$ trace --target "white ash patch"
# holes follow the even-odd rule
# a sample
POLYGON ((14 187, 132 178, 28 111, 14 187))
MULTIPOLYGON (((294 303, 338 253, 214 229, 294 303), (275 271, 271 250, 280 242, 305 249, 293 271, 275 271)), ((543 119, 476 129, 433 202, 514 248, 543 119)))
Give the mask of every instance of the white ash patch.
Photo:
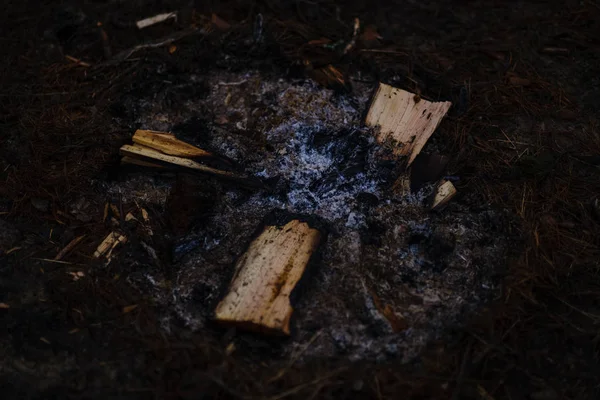
MULTIPOLYGON (((293 337, 284 344, 271 344, 285 357, 301 352, 303 359, 342 357, 354 360, 414 359, 427 343, 462 323, 468 314, 497 293, 498 281, 494 274, 505 258, 507 245, 503 214, 484 210, 472 211, 453 202, 441 213, 429 213, 423 202, 434 187, 429 184, 417 194, 400 195, 390 190, 395 177, 382 161, 385 151, 360 124, 372 87, 356 86, 353 95, 338 95, 309 81, 290 82, 253 71, 242 74, 216 72, 206 77, 192 77, 189 85, 207 84, 208 92, 205 98, 189 100, 176 107, 161 106, 157 101, 140 100, 137 121, 143 128, 169 130, 200 115, 206 121, 202 132, 186 132, 186 140, 201 142, 211 150, 232 158, 243 165, 246 172, 265 179, 280 178, 274 191, 251 193, 229 189, 214 207, 207 222, 199 225, 174 243, 171 270, 176 275, 169 290, 156 284, 158 303, 163 304, 165 313, 164 324, 179 320, 192 331, 210 328, 213 310, 229 283, 234 265, 267 215, 274 210, 317 216, 326 221, 330 231, 327 240, 320 246, 320 259, 294 304, 293 337)), ((108 191, 136 201, 165 201, 168 187, 133 179, 110 187, 108 191)), ((244 348, 244 334, 236 336, 240 349, 244 348)))

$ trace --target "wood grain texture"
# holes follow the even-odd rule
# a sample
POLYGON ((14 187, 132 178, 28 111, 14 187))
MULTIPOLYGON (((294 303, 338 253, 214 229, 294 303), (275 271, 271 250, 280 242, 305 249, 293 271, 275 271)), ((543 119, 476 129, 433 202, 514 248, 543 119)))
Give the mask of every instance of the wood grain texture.
POLYGON ((375 127, 379 125, 380 129, 377 135, 378 142, 382 143, 391 140, 395 142, 394 153, 399 156, 408 156, 408 165, 412 163, 450 108, 452 102, 432 102, 422 99, 415 94, 381 83, 374 97, 365 122, 369 126, 375 127))
POLYGON ((279 335, 290 335, 290 319, 293 311, 289 296, 304 272, 311 256, 318 246, 321 236, 320 231, 309 227, 307 223, 293 220, 282 227, 269 226, 252 242, 247 250, 237 261, 234 275, 228 292, 216 308, 215 315, 217 321, 245 329, 279 335))
POLYGON ((134 145, 123 145, 120 149, 120 154, 127 157, 140 159, 153 164, 152 161, 156 161, 177 166, 191 169, 225 178, 234 179, 243 179, 238 174, 209 167, 189 159, 168 155, 148 147, 136 144, 134 145))
POLYGON ((211 153, 190 144, 177 139, 174 135, 169 133, 146 130, 138 130, 134 133, 133 142, 156 150, 169 155, 186 158, 205 157, 212 157, 211 153))

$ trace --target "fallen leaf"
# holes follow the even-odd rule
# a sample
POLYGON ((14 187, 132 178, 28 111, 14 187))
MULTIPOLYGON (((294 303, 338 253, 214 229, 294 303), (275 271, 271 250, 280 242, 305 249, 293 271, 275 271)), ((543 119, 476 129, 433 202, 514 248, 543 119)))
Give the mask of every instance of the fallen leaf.
POLYGON ((141 210, 142 216, 144 220, 144 221, 148 221, 149 219, 149 215, 146 209, 142 208, 141 210))
POLYGON ((0 309, 7 309, 11 307, 8 304, 4 303, 0 303, 0 309))
POLYGON ((128 313, 132 311, 138 307, 137 303, 136 305, 131 305, 123 307, 123 312, 124 314, 128 313))
POLYGON ((47 344, 51 344, 51 342, 45 338, 44 337, 40 337, 40 340, 45 343, 47 344))
POLYGON ((169 54, 173 54, 177 49, 177 46, 175 45, 170 45, 169 48, 169 54))

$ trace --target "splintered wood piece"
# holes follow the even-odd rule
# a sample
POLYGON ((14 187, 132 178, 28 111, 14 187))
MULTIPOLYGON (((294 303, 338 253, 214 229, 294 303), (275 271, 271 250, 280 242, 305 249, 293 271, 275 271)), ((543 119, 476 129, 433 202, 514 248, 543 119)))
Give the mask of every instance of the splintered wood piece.
POLYGON ((169 155, 186 158, 205 157, 212 157, 214 156, 210 153, 197 147, 177 139, 173 134, 148 130, 138 130, 134 133, 133 142, 153 149, 169 155))
POLYGON ((97 248, 94 254, 94 258, 99 258, 103 256, 109 260, 112 252, 116 246, 120 243, 127 243, 127 238, 117 232, 111 232, 102 242, 97 248))
POLYGON ((311 256, 318 246, 321 236, 319 231, 298 220, 292 220, 282 227, 276 226, 269 226, 252 242, 247 250, 237 261, 235 272, 228 293, 218 305, 215 312, 217 321, 250 330, 279 335, 290 335, 289 323, 293 310, 291 306, 289 296, 304 272, 311 256))
POLYGON ((437 187, 435 191, 433 196, 431 209, 434 210, 439 209, 446 205, 457 193, 455 186, 449 181, 443 180, 437 187))
POLYGON ((250 178, 238 175, 238 174, 209 167, 189 159, 168 155, 147 147, 138 145, 123 145, 120 149, 121 155, 132 158, 142 159, 142 161, 153 163, 163 163, 186 168, 220 177, 225 179, 242 180, 246 181, 256 187, 257 182, 252 182, 250 178))
POLYGON ((175 12, 171 12, 167 13, 164 13, 156 15, 155 16, 140 20, 136 22, 136 26, 140 29, 144 29, 145 28, 167 20, 172 18, 176 20, 177 18, 177 13, 175 12))
POLYGON ((408 156, 408 166, 412 163, 449 109, 452 102, 432 102, 422 99, 418 95, 381 83, 374 97, 366 118, 366 124, 374 127, 379 126, 380 130, 377 136, 378 142, 383 143, 389 140, 395 141, 394 153, 399 156, 408 156))

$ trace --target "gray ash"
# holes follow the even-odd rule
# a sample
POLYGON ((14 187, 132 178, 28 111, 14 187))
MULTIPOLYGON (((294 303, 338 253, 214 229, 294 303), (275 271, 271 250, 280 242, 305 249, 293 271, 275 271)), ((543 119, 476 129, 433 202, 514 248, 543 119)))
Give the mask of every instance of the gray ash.
MULTIPOLYGON (((329 233, 301 286, 294 295, 293 336, 284 342, 239 333, 236 338, 242 350, 250 339, 265 346, 273 343, 280 355, 288 356, 303 348, 302 359, 343 357, 353 360, 414 359, 427 343, 461 324, 469 313, 481 306, 498 292, 497 270, 504 264, 507 246, 505 216, 500 212, 484 209, 475 211, 454 201, 443 213, 430 213, 423 203, 433 188, 427 184, 416 194, 399 195, 390 189, 399 167, 390 160, 388 149, 378 145, 360 122, 373 88, 357 84, 353 94, 339 95, 306 81, 289 81, 251 72, 242 74, 215 72, 205 78, 191 76, 188 84, 210 88, 206 97, 187 100, 183 106, 170 107, 158 101, 137 99, 137 125, 147 129, 174 130, 187 140, 229 157, 244 166, 246 172, 276 183, 273 191, 248 192, 225 186, 210 180, 203 182, 215 196, 209 210, 199 222, 173 240, 171 263, 167 270, 150 264, 137 267, 137 274, 130 275, 130 282, 155 297, 164 315, 164 329, 181 322, 190 329, 213 331, 212 312, 228 285, 236 259, 244 252, 252 237, 274 211, 302 214, 324 222, 329 233)), ((141 201, 161 208, 165 208, 164 186, 158 185, 154 196, 148 188, 152 181, 138 176, 124 182, 110 184, 109 192, 121 194, 124 201, 141 201)))

